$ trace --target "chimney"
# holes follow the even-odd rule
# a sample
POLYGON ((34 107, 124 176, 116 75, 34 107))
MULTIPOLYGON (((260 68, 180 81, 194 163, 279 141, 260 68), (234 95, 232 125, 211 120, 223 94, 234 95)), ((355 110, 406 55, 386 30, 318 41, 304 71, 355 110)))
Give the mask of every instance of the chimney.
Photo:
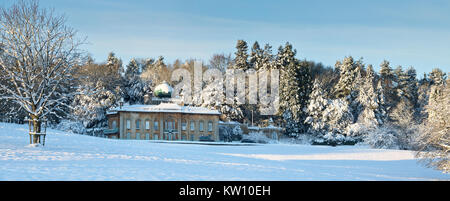
POLYGON ((145 95, 144 96, 144 104, 146 105, 150 105, 151 103, 151 99, 149 95, 147 94, 145 95))
POLYGON ((119 106, 121 110, 122 109, 124 102, 124 101, 123 97, 122 97, 119 102, 119 106))

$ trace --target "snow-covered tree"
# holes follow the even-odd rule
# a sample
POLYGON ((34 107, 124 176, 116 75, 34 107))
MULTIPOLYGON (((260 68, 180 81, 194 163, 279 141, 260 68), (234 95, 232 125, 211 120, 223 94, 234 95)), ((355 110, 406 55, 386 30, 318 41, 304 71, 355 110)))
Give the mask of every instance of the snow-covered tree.
POLYGON ((126 67, 125 73, 124 77, 128 80, 134 79, 136 77, 140 75, 140 68, 138 62, 137 63, 136 59, 132 58, 129 63, 126 67))
POLYGON ((351 94, 352 91, 354 86, 355 81, 357 77, 357 73, 359 72, 359 69, 357 69, 357 66, 351 56, 347 57, 345 57, 342 63, 339 67, 340 75, 339 82, 336 84, 334 92, 335 93, 335 97, 340 98, 344 98, 351 94))
MULTIPOLYGON (((162 83, 166 81, 170 83, 171 77, 171 72, 168 67, 165 63, 164 61, 164 57, 160 56, 159 56, 157 60, 153 62, 151 58, 146 60, 147 61, 145 65, 143 65, 147 67, 141 67, 142 71, 140 75, 141 79, 144 81, 151 81, 153 87, 155 87, 153 85, 156 85, 162 83)), ((143 66, 142 64, 139 65, 143 66)))
POLYGON ((238 40, 236 46, 235 58, 234 65, 234 69, 240 69, 244 71, 245 71, 249 68, 248 57, 248 48, 247 43, 243 40, 238 40))
POLYGON ((446 75, 442 70, 438 68, 434 68, 430 74, 429 75, 431 82, 432 85, 440 85, 444 84, 446 79, 446 75))
POLYGON ((422 134, 423 144, 418 155, 423 158, 426 163, 430 166, 435 167, 446 172, 450 172, 450 159, 449 155, 450 149, 450 108, 449 110, 450 102, 450 82, 448 79, 445 84, 432 86, 429 102, 426 108, 428 112, 428 116, 422 134))
POLYGON ((116 74, 120 76, 121 75, 125 73, 125 70, 123 69, 122 60, 116 57, 114 52, 110 52, 108 55, 106 63, 107 68, 111 73, 112 74, 116 74))
POLYGON ((132 104, 144 104, 144 97, 146 94, 151 95, 151 90, 152 80, 148 79, 142 79, 140 71, 140 64, 133 58, 128 65, 125 74, 125 79, 122 88, 122 96, 127 103, 132 104))
POLYGON ((370 64, 367 69, 367 72, 365 77, 361 79, 360 86, 358 90, 359 91, 358 95, 356 99, 358 103, 361 108, 361 112, 358 115, 356 122, 364 125, 367 127, 376 127, 382 124, 384 122, 381 118, 383 114, 380 110, 381 105, 379 101, 379 97, 377 91, 374 87, 374 83, 375 75, 373 69, 370 64))
POLYGON ((364 142, 369 145, 373 148, 388 149, 395 149, 399 148, 398 145, 398 131, 396 128, 387 126, 383 126, 375 129, 369 129, 367 133, 364 137, 364 142))
POLYGON ((272 46, 268 45, 270 44, 265 44, 262 55, 262 67, 258 70, 267 70, 274 69, 275 67, 274 63, 273 65, 274 56, 272 52, 272 46))
POLYGON ((394 105, 395 105, 396 95, 394 84, 395 80, 393 71, 389 64, 390 63, 386 60, 385 60, 381 63, 380 68, 380 76, 381 86, 383 90, 383 94, 385 95, 385 108, 389 114, 391 110, 394 105))
POLYGON ((141 77, 134 77, 136 78, 127 81, 127 84, 124 89, 123 94, 124 100, 130 104, 144 104, 144 99, 145 95, 151 95, 152 93, 151 88, 152 82, 150 81, 145 81, 141 79, 139 78, 141 77))
POLYGON ((305 123, 309 125, 308 132, 314 135, 319 136, 323 135, 323 132, 327 129, 326 125, 327 121, 323 118, 324 112, 330 103, 330 99, 328 101, 326 92, 323 88, 323 86, 317 78, 314 82, 312 91, 310 95, 309 102, 308 106, 306 110, 308 116, 305 120, 305 123))
POLYGON ((263 54, 264 53, 262 49, 260 47, 258 42, 256 40, 252 47, 249 60, 249 66, 252 68, 256 70, 263 68, 264 57, 263 54))
MULTIPOLYGON (((8 99, 21 106, 21 108, 27 112, 33 124, 33 132, 40 133, 41 129, 40 120, 50 114, 55 114, 58 112, 65 112, 64 110, 67 105, 67 100, 73 97, 73 93, 70 89, 70 85, 72 78, 73 67, 80 64, 82 54, 79 47, 83 44, 83 41, 77 39, 76 32, 70 27, 65 24, 66 20, 63 16, 59 16, 48 10, 40 8, 36 1, 21 1, 8 8, 2 8, 0 11, 0 44, 2 44, 0 59, 0 67, 5 72, 0 75, 0 79, 9 80, 12 85, 5 85, 0 83, 0 87, 7 93, 0 97, 2 99, 8 99)), ((33 139, 33 143, 39 143, 39 137, 35 135, 33 139)))
POLYGON ((79 95, 76 95, 72 104, 72 112, 74 120, 82 123, 85 128, 102 127, 107 126, 106 111, 115 105, 117 97, 111 91, 107 90, 102 82, 98 82, 93 86, 86 85, 84 86, 80 86, 77 90, 79 95))
POLYGON ((417 88, 416 71, 412 68, 408 69, 405 73, 401 68, 396 68, 396 75, 397 85, 396 89, 397 93, 397 103, 393 109, 390 115, 392 120, 394 120, 397 124, 401 126, 408 127, 411 123, 415 123, 416 112, 418 96, 417 92, 417 88))
POLYGON ((299 61, 295 58, 296 50, 293 50, 292 45, 287 42, 281 53, 278 54, 278 65, 282 65, 280 84, 280 104, 279 115, 284 119, 285 132, 290 136, 296 137, 302 132, 306 131, 306 127, 304 126, 304 122, 306 115, 305 111, 307 106, 312 85, 311 75, 307 63, 304 61, 299 61))

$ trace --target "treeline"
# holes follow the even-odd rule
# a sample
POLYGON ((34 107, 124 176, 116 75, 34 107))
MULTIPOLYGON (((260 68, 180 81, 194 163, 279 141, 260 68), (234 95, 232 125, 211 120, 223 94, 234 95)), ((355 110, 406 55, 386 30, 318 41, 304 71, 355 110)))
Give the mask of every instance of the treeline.
MULTIPOLYGON (((350 56, 336 62, 334 68, 310 61, 297 59, 297 53, 290 43, 280 46, 275 54, 272 50, 272 46, 266 43, 262 49, 257 41, 249 48, 245 41, 238 40, 234 54, 215 54, 207 63, 203 64, 203 69, 216 68, 223 72, 227 69, 235 69, 260 71, 276 69, 280 71, 279 108, 278 114, 269 116, 260 115, 257 104, 217 104, 203 101, 195 105, 221 110, 221 120, 260 125, 265 124, 270 117, 283 129, 287 137, 306 140, 314 144, 325 144, 332 145, 365 142, 375 147, 385 148, 420 149, 424 140, 422 133, 445 133, 444 137, 448 138, 448 88, 446 73, 436 68, 419 79, 413 67, 404 68, 400 66, 393 68, 387 60, 380 63, 380 72, 375 72, 373 66, 360 59, 356 60, 350 56), (444 118, 439 121, 435 118, 444 118)), ((92 132, 106 126, 106 111, 113 107, 117 107, 119 100, 123 99, 128 104, 144 104, 144 95, 152 93, 151 89, 165 80, 173 85, 171 74, 175 69, 184 68, 193 73, 194 60, 177 60, 170 64, 165 62, 163 57, 153 58, 134 58, 126 66, 114 53, 110 53, 105 62, 96 62, 88 57, 83 65, 77 66, 73 74, 74 82, 67 83, 76 95, 67 102, 66 112, 49 115, 50 120, 56 124, 65 119, 81 123, 83 127, 80 132, 92 132)), ((12 102, 3 102, 0 106, 2 114, 12 114, 17 118, 23 118, 27 115, 19 107, 12 102)), ((215 93, 205 89, 202 93, 215 93)), ((244 85, 248 88, 248 79, 244 85)))

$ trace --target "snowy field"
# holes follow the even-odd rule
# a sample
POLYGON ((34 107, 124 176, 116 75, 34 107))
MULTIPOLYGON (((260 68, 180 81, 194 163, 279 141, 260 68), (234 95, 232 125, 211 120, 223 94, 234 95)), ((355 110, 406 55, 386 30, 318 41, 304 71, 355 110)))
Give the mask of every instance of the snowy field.
POLYGON ((29 138, 26 133, 28 129, 26 125, 20 125, 0 123, 0 180, 156 180, 450 180, 450 175, 431 169, 423 167, 414 157, 414 153, 409 151, 371 149, 361 146, 344 146, 336 147, 280 144, 257 145, 251 146, 227 146, 187 144, 158 143, 147 141, 125 140, 114 140, 74 134, 49 129, 45 147, 28 147, 29 138))

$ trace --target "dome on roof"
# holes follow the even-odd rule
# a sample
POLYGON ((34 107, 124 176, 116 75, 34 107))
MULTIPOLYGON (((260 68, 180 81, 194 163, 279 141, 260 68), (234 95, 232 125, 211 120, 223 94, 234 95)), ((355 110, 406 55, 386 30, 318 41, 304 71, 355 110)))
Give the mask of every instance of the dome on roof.
POLYGON ((164 82, 156 86, 154 90, 154 96, 161 98, 170 98, 172 95, 173 89, 165 80, 164 82))

